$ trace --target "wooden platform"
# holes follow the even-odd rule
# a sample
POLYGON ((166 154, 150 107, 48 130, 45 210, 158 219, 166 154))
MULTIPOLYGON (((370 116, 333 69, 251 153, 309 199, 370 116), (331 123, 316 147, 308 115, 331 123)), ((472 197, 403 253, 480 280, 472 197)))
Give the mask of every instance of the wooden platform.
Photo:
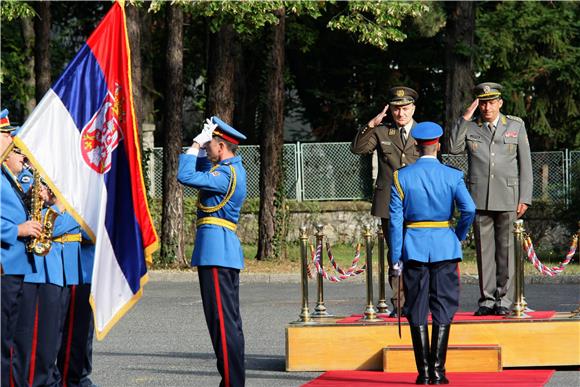
MULTIPOLYGON (((388 322, 343 324, 335 323, 341 318, 322 319, 314 324, 289 324, 286 329, 286 371, 364 370, 383 370, 383 349, 389 346, 412 345, 408 326, 405 322, 402 327, 402 339, 399 338, 397 324, 388 322)), ((449 345, 481 345, 496 344, 501 347, 502 367, 551 366, 580 365, 580 320, 570 319, 570 313, 556 313, 552 318, 546 319, 524 320, 505 319, 494 321, 474 321, 456 322, 452 325, 449 345)))
MULTIPOLYGON (((449 345, 446 360, 446 370, 449 372, 502 372, 501 348, 499 345, 449 345)), ((383 351, 383 372, 415 372, 416 370, 413 346, 387 346, 383 351)))

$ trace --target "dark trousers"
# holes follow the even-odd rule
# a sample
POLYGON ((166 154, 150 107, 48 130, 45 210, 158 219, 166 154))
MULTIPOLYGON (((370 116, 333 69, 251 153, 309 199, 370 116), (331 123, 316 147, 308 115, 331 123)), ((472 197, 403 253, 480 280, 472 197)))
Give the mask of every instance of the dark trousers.
POLYGON ((425 263, 412 260, 405 262, 403 270, 404 288, 406 299, 405 309, 410 325, 414 326, 427 325, 429 309, 432 314, 433 324, 442 325, 450 324, 458 308, 459 302, 459 278, 457 270, 457 260, 432 263, 425 263))
MULTIPOLYGON (((390 276, 387 272, 389 286, 391 287, 392 292, 392 296, 391 300, 394 310, 397 306, 397 300, 399 296, 399 281, 404 281, 401 276, 390 276)), ((391 262, 390 237, 390 220, 385 218, 381 218, 381 226, 383 233, 384 238, 387 246, 387 261, 390 268, 391 266, 391 262)), ((405 301, 405 294, 400 294, 401 299, 400 302, 401 308, 403 308, 405 301)))
POLYGON ((58 357, 58 368, 60 375, 62 387, 83 387, 92 386, 93 384, 89 377, 92 371, 92 353, 94 326, 92 310, 89 301, 91 284, 70 285, 70 297, 65 306, 66 314, 66 318, 63 328, 62 342, 58 357))
POLYGON ((206 321, 217 360, 217 368, 222 377, 220 387, 245 386, 244 346, 244 337, 242 327, 242 322, 239 307, 239 270, 221 267, 203 266, 197 268, 198 272, 201 294, 206 321))
POLYGON ((1 278, 1 387, 10 387, 10 377, 13 370, 11 366, 14 362, 12 360, 12 350, 14 343, 14 339, 19 309, 18 306, 21 299, 24 275, 2 275, 1 278))
POLYGON ((24 379, 23 385, 38 386, 57 386, 58 382, 54 378, 57 356, 60 343, 60 335, 62 324, 64 320, 61 301, 67 289, 58 285, 46 284, 24 283, 22 297, 19 310, 18 325, 15 338, 14 357, 18 359, 18 366, 14 367, 15 378, 24 379))

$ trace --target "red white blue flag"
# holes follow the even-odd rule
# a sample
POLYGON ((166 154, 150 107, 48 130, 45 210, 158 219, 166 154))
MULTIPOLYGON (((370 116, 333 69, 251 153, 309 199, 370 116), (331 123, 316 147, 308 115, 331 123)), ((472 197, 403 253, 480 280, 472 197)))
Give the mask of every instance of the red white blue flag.
POLYGON ((129 308, 137 302, 147 281, 147 263, 151 263, 151 256, 158 246, 158 239, 148 207, 141 167, 141 158, 131 90, 130 55, 123 4, 116 2, 97 28, 34 110, 15 139, 15 143, 26 153, 67 209, 95 241, 95 260, 92 278, 91 301, 98 340, 102 339, 129 308))

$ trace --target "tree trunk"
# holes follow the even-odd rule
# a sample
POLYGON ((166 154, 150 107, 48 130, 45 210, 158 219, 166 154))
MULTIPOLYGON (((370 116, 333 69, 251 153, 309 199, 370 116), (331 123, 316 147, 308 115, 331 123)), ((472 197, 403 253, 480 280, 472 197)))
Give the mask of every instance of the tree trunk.
POLYGON ((226 122, 233 123, 234 103, 234 76, 235 72, 234 61, 234 52, 236 36, 232 25, 224 25, 216 34, 210 34, 209 44, 208 81, 208 87, 207 116, 216 115, 226 122))
POLYGON ((49 51, 50 40, 51 20, 50 1, 40 1, 34 3, 34 8, 37 15, 34 20, 35 44, 34 56, 35 62, 34 71, 35 69, 35 93, 36 101, 40 102, 42 98, 49 89, 51 85, 50 50, 49 51))
POLYGON ((135 113, 139 138, 142 139, 142 125, 143 121, 142 104, 142 88, 141 84, 142 78, 142 72, 141 63, 142 65, 140 46, 141 48, 141 37, 140 28, 141 24, 140 19, 140 11, 138 7, 130 4, 126 7, 126 21, 128 37, 131 54, 131 56, 132 93, 133 97, 135 113))
MULTIPOLYGON (((144 60, 142 63, 142 80, 141 91, 142 101, 141 105, 143 122, 151 123, 155 123, 154 110, 155 97, 159 94, 155 91, 153 72, 153 60, 144 60)), ((149 53, 153 52, 151 14, 147 12, 140 12, 141 18, 141 45, 142 53, 149 53)))
POLYGON ((267 54, 266 63, 266 83, 265 102, 262 114, 260 148, 260 199, 259 222, 259 235, 257 255, 258 260, 275 258, 280 253, 276 250, 280 245, 276 238, 277 227, 281 227, 277 222, 283 199, 283 194, 280 190, 283 176, 282 167, 283 134, 284 116, 284 82, 283 78, 285 54, 284 46, 285 36, 285 9, 281 8, 274 12, 279 19, 279 24, 271 26, 270 40, 266 50, 267 54))
POLYGON ((234 127, 241 129, 248 138, 245 144, 256 144, 259 137, 256 126, 256 115, 258 107, 260 91, 262 90, 261 74, 263 63, 255 51, 255 42, 236 50, 235 61, 235 96, 234 127))
POLYGON ((27 77, 23 80, 29 97, 24 103, 23 117, 28 117, 36 105, 35 91, 34 54, 34 40, 35 42, 34 24, 31 18, 22 18, 20 22, 22 35, 24 44, 23 48, 25 57, 24 65, 27 72, 27 77))
MULTIPOLYGON (((446 65, 447 69, 446 80, 446 98, 445 127, 450 129, 473 99, 473 65, 472 54, 474 46, 475 14, 475 2, 460 1, 445 3, 448 14, 446 29, 446 65)), ((448 130, 446 129, 443 144, 445 148, 448 144, 448 130)))
POLYGON ((183 227, 183 190, 176 178, 178 166, 178 160, 182 145, 183 89, 183 9, 178 6, 167 6, 166 11, 166 17, 168 36, 166 51, 166 81, 163 129, 163 188, 162 237, 161 260, 163 264, 170 265, 184 260, 183 227))

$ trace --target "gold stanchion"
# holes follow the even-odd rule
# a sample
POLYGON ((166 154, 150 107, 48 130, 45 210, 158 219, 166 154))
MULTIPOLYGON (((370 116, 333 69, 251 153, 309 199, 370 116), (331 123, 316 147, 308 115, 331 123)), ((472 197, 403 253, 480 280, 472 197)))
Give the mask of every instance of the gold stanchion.
POLYGON ((372 236, 371 229, 370 225, 364 225, 364 234, 366 250, 366 270, 367 304, 364 313, 364 317, 360 320, 365 322, 382 321, 376 315, 376 311, 373 305, 373 292, 372 269, 372 236))
POLYGON ((531 317, 525 313, 524 300, 524 286, 523 288, 524 281, 523 252, 522 245, 524 234, 523 220, 515 220, 514 225, 515 253, 515 295, 514 304, 510 315, 506 316, 506 318, 522 319, 527 318, 531 317))
POLYGON ((385 275, 385 254, 384 237, 382 229, 381 224, 379 224, 377 233, 378 249, 378 270, 379 292, 379 298, 377 306, 378 313, 389 313, 388 306, 386 302, 385 275))
MULTIPOLYGON (((320 318, 333 317, 331 314, 329 314, 325 305, 324 298, 323 275, 317 272, 317 303, 313 313, 312 312, 312 317, 320 318)), ((323 262, 323 250, 324 252, 323 241, 324 237, 322 224, 316 224, 315 227, 317 231, 316 238, 316 246, 317 250, 320 245, 320 264, 322 268, 323 262)))
POLYGON ((300 233, 299 237, 300 241, 301 265, 301 279, 302 301, 302 305, 301 312, 299 316, 299 320, 293 323, 312 323, 308 303, 308 272, 307 274, 308 266, 308 243, 307 228, 304 226, 300 226, 300 233))

